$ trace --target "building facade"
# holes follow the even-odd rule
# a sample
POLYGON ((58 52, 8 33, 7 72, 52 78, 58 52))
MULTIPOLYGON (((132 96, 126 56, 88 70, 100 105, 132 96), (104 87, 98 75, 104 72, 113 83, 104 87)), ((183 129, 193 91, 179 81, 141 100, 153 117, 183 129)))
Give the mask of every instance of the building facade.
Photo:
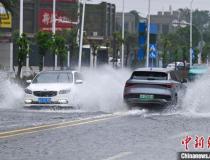
POLYGON ((179 19, 179 13, 178 11, 174 11, 162 12, 161 11, 156 14, 158 15, 151 15, 151 23, 159 25, 158 26, 158 33, 161 34, 166 34, 170 32, 173 32, 175 29, 172 25, 173 20, 178 19, 179 19))
MULTIPOLYGON (((52 31, 52 26, 53 0, 24 0, 23 9, 23 32, 26 33, 29 38, 33 38, 35 34, 39 31, 52 31)), ((8 70, 9 66, 11 70, 11 64, 10 62, 13 58, 12 65, 17 66, 17 47, 12 45, 11 44, 12 35, 15 31, 19 32, 19 28, 20 10, 19 4, 18 2, 16 8, 15 6, 14 14, 11 21, 12 25, 10 28, 5 28, 0 25, 0 63, 0 67, 8 70), (13 50, 13 54, 9 53, 13 50)), ((77 0, 56 0, 56 31, 66 29, 70 29, 74 27, 78 22, 78 5, 79 5, 77 0)), ((29 66, 38 66, 40 59, 37 48, 32 42, 31 46, 31 52, 29 56, 30 61, 29 62, 29 66)), ((54 56, 51 54, 47 54, 45 60, 45 66, 54 66, 54 56)))
MULTIPOLYGON (((31 0, 24 0, 24 5, 23 28, 23 32, 30 34, 33 34, 41 30, 44 31, 51 31, 52 29, 52 23, 53 19, 52 18, 53 11, 53 0, 35 0, 37 1, 31 0)), ((67 22, 77 22, 78 4, 77 0, 56 0, 56 30, 67 29, 71 29, 73 26, 73 24, 67 22)), ((13 20, 13 29, 15 30, 19 30, 19 6, 17 6, 15 12, 13 20)))
POLYGON ((115 30, 115 15, 116 9, 115 4, 108 3, 104 2, 103 2, 99 4, 86 4, 85 21, 84 29, 86 33, 87 36, 99 37, 103 37, 103 39, 110 38, 115 30))
MULTIPOLYGON (((124 14, 125 18, 125 22, 124 20, 125 24, 124 22, 125 31, 129 32, 130 33, 137 33, 137 29, 138 23, 136 22, 135 15, 134 15, 131 13, 126 13, 124 14)), ((119 12, 117 13, 116 14, 116 30, 118 31, 122 31, 122 14, 123 13, 119 12)))
MULTIPOLYGON (((84 30, 87 36, 90 41, 104 41, 111 38, 113 33, 115 30, 115 12, 116 8, 114 4, 103 2, 99 4, 86 4, 85 21, 84 30)), ((53 8, 53 0, 24 0, 23 27, 23 32, 26 33, 29 38, 33 39, 34 35, 39 31, 52 31, 52 26, 53 18, 52 20, 53 8)), ((67 29, 71 29, 75 27, 80 27, 82 7, 78 0, 56 0, 56 31, 67 29)), ((11 41, 12 33, 19 30, 19 25, 20 13, 19 4, 16 5, 14 17, 13 15, 12 20, 12 26, 9 28, 0 28, 1 33, 0 38, 1 43, 0 46, 5 46, 0 48, 0 65, 8 67, 10 66, 10 63, 5 63, 5 58, 9 62, 12 57, 13 61, 13 65, 17 67, 17 46, 13 46, 13 55, 9 54, 11 50, 11 41)), ((32 43, 30 47, 31 47, 31 52, 29 56, 30 61, 29 62, 29 66, 38 66, 40 59, 38 52, 37 46, 32 43)), ((48 52, 45 59, 45 66, 54 66, 54 56, 48 52)), ((59 58, 58 60, 58 66, 59 64, 59 58)))

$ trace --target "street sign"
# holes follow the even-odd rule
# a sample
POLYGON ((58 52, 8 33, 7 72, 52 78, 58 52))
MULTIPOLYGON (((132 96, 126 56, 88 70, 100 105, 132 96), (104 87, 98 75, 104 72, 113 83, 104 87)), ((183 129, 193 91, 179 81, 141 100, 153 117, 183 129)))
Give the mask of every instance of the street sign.
POLYGON ((172 21, 173 28, 174 27, 178 27, 178 25, 179 21, 175 19, 175 20, 172 21))
POLYGON ((180 23, 180 27, 183 28, 187 27, 188 24, 187 23, 185 20, 182 20, 180 23))
POLYGON ((154 44, 150 44, 150 57, 151 59, 155 59, 157 56, 157 46, 154 44))
POLYGON ((2 4, 1 2, 0 4, 0 28, 12 28, 12 16, 10 12, 6 12, 6 11, 3 5, 2 4))
POLYGON ((191 49, 192 57, 193 60, 195 60, 195 54, 194 49, 191 49))

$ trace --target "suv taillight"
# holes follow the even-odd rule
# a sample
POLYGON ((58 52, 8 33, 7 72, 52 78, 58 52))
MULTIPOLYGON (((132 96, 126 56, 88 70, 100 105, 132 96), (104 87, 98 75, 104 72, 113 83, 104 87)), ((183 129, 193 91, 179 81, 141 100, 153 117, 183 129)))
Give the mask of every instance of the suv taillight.
POLYGON ((133 83, 126 83, 125 86, 125 88, 131 87, 137 84, 133 83))
POLYGON ((175 84, 171 83, 167 84, 161 85, 168 88, 175 88, 177 86, 175 84))

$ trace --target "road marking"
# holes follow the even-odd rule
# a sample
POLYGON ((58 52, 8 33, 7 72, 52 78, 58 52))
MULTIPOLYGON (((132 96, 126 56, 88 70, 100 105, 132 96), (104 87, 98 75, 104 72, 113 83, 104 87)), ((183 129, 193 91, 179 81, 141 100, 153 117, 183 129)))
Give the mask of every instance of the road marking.
POLYGON ((169 139, 173 139, 180 138, 192 135, 194 134, 191 132, 183 132, 176 135, 172 135, 174 136, 169 137, 169 139))
POLYGON ((30 134, 43 131, 45 130, 56 129, 68 127, 70 127, 82 125, 95 123, 97 122, 109 120, 115 118, 122 117, 122 116, 111 114, 106 115, 101 117, 97 116, 96 117, 88 118, 77 120, 70 121, 57 123, 47 125, 43 125, 32 127, 25 128, 21 129, 14 130, 2 132, 0 132, 0 139, 9 138, 9 137, 13 137, 26 134, 30 134))
POLYGON ((116 160, 127 156, 132 154, 132 152, 122 152, 114 156, 106 158, 107 159, 102 159, 105 160, 116 160))

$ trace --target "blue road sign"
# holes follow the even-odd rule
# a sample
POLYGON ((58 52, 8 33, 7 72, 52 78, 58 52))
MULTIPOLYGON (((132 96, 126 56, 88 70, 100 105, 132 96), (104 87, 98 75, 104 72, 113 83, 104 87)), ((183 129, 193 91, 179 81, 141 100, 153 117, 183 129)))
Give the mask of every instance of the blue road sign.
POLYGON ((195 52, 193 48, 191 52, 192 52, 192 59, 195 60, 195 52))
POLYGON ((149 54, 150 58, 155 59, 157 56, 157 48, 156 44, 150 44, 150 56, 149 54))

